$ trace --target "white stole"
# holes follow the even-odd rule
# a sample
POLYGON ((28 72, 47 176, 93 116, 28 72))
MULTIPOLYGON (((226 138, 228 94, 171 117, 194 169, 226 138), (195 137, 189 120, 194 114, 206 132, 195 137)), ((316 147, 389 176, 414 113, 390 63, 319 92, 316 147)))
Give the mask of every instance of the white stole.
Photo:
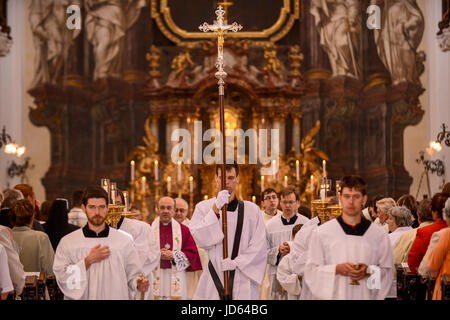
MULTIPOLYGON (((171 300, 182 300, 182 281, 177 267, 172 265, 171 271, 171 300)), ((172 249, 175 257, 175 251, 181 252, 182 238, 181 228, 180 224, 173 220, 171 220, 172 232, 172 249)), ((160 269, 160 263, 158 263, 156 268, 153 271, 154 276, 153 279, 153 293, 155 301, 161 298, 160 290, 161 290, 160 280, 161 282, 160 269)), ((157 217, 152 224, 154 235, 159 244, 160 238, 160 221, 157 217)))

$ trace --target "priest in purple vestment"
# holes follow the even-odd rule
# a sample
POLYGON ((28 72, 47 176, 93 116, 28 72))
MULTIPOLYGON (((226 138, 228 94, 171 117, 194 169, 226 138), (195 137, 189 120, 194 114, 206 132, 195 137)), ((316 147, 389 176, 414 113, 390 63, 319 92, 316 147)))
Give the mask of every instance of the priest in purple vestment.
POLYGON ((170 197, 162 197, 158 203, 158 208, 159 216, 152 224, 152 229, 156 239, 160 239, 161 257, 160 265, 154 271, 154 278, 152 286, 153 292, 155 299, 168 300, 187 300, 186 271, 193 271, 202 270, 201 262, 195 242, 189 230, 189 228, 173 219, 175 212, 176 204, 174 199, 170 197))

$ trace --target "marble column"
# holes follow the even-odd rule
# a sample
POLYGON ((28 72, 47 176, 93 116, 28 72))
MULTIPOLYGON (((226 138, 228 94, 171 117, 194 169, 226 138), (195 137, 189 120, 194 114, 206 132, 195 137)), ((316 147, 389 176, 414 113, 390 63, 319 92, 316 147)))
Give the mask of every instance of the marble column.
POLYGON ((293 136, 293 147, 296 153, 299 153, 300 151, 301 135, 301 115, 299 114, 292 114, 293 124, 292 132, 293 136))
POLYGON ((180 119, 177 114, 170 113, 167 115, 166 134, 166 154, 168 161, 171 161, 171 155, 173 147, 177 144, 179 143, 177 142, 172 142, 171 139, 172 132, 179 128, 180 128, 180 119))
POLYGON ((278 129, 279 131, 279 139, 280 143, 279 150, 280 154, 282 155, 286 154, 286 124, 285 126, 286 115, 284 114, 273 114, 272 117, 272 129, 278 129))

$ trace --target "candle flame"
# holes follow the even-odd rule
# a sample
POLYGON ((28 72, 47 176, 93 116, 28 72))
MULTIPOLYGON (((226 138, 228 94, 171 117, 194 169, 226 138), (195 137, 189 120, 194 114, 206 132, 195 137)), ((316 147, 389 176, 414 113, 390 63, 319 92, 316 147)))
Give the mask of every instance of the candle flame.
POLYGON ((131 166, 134 166, 135 165, 135 161, 133 160, 130 162, 131 166))
POLYGON ((190 176, 189 179, 191 181, 193 181, 193 176, 190 176))
POLYGON ((171 181, 171 177, 169 176, 167 179, 167 181, 171 181))

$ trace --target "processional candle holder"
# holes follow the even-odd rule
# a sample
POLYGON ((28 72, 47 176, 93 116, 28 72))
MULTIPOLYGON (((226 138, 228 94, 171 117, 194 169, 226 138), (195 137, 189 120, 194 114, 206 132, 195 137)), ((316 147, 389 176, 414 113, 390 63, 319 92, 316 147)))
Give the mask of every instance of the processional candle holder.
POLYGON ((124 205, 120 205, 110 204, 108 207, 108 211, 106 220, 105 221, 106 223, 116 229, 117 229, 117 225, 121 218, 124 211, 125 207, 124 205))

